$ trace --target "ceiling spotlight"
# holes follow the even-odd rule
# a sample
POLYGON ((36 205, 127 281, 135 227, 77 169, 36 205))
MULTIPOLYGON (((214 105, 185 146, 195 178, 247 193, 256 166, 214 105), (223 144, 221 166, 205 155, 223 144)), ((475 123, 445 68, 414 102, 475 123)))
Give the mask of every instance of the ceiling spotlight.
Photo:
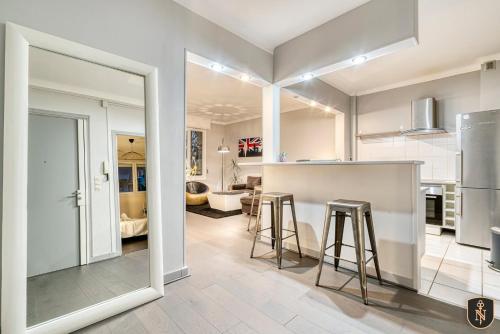
POLYGON ((317 102, 315 101, 311 101, 310 104, 311 107, 316 107, 317 106, 317 102))
POLYGON ((214 63, 210 65, 210 68, 214 71, 218 72, 222 72, 224 70, 224 66, 220 64, 216 63, 214 63))
POLYGON ((250 75, 246 74, 242 74, 240 77, 240 80, 245 82, 250 81, 251 78, 250 75))
POLYGON ((367 57, 362 55, 360 56, 358 56, 352 59, 352 62, 356 65, 358 65, 364 63, 367 59, 367 57))
POLYGON ((331 107, 327 106, 325 108, 326 113, 327 112, 331 112, 331 107))
POLYGON ((306 81, 308 80, 312 80, 310 79, 314 78, 314 74, 312 73, 306 73, 302 75, 302 79, 306 81))

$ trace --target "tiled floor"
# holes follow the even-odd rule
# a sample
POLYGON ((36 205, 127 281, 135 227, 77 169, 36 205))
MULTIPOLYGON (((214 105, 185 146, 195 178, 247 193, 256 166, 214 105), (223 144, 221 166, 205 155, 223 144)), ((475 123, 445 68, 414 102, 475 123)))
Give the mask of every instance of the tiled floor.
MULTIPOLYGON (((320 288, 314 285, 317 268, 317 260, 307 257, 299 259, 296 253, 285 252, 283 270, 278 270, 269 246, 262 243, 257 243, 256 254, 266 254, 256 259, 249 259, 252 237, 246 230, 247 216, 236 216, 215 220, 187 212, 187 262, 192 276, 165 286, 165 297, 114 317, 82 330, 80 333, 135 334, 158 333, 193 334, 219 333, 230 334, 266 334, 273 333, 302 334, 351 333, 452 333, 456 334, 477 332, 467 324, 465 310, 418 294, 409 290, 387 284, 379 285, 377 281, 369 279, 369 306, 364 305, 360 300, 359 281, 354 273, 344 270, 335 271, 329 264, 324 266, 320 288)), ((481 333, 498 333, 500 326, 498 321, 481 333)))
POLYGON ((500 273, 489 268, 486 262, 489 258, 489 251, 469 246, 462 245, 455 242, 455 238, 453 234, 447 233, 440 236, 426 234, 426 252, 422 261, 422 280, 420 293, 463 307, 466 307, 468 299, 483 296, 491 298, 496 300, 495 311, 497 318, 500 318, 500 273))

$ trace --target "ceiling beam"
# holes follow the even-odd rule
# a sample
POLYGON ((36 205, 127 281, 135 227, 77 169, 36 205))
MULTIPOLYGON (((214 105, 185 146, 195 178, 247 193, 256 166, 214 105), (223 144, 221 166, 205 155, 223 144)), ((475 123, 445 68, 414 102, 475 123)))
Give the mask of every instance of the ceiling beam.
POLYGON ((294 84, 286 87, 286 90, 298 95, 309 99, 323 105, 344 113, 348 113, 350 108, 350 96, 321 80, 315 78, 310 80, 294 84))
POLYGON ((356 57, 362 55, 368 60, 398 51, 418 44, 418 0, 373 0, 295 38, 277 47, 274 51, 274 83, 283 87, 304 81, 303 75, 310 72, 316 77, 354 65, 352 60, 356 57))

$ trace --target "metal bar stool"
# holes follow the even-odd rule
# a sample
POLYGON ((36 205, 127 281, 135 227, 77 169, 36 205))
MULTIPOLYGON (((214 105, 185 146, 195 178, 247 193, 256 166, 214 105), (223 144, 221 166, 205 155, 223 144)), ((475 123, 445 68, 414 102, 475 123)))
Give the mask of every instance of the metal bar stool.
POLYGON ((293 194, 274 192, 262 193, 260 196, 258 211, 256 220, 255 233, 250 257, 253 258, 256 241, 258 236, 270 238, 260 232, 271 229, 271 241, 276 243, 276 252, 278 268, 281 269, 282 259, 282 241, 295 235, 299 256, 302 258, 301 248, 299 242, 295 209, 293 194), (283 228, 283 205, 290 205, 294 227, 294 231, 283 228), (270 204, 271 208, 271 227, 263 229, 261 229, 262 215, 262 208, 263 204, 270 204), (284 238, 282 232, 285 231, 292 233, 284 238))
MULTIPOLYGON (((250 231, 250 227, 252 219, 253 213, 254 204, 257 194, 259 197, 259 204, 260 202, 260 195, 262 192, 262 186, 255 186, 253 192, 252 197, 252 201, 250 211, 249 219, 247 229, 247 231, 250 231)), ((255 216, 256 218, 256 222, 255 226, 256 228, 257 220, 257 216, 255 216)), ((256 208, 259 209, 259 208, 260 207, 256 208)))
POLYGON ((368 305, 366 267, 366 263, 373 259, 375 266, 377 277, 380 283, 382 283, 379 264, 371 210, 371 206, 369 202, 339 199, 327 202, 320 257, 319 258, 319 267, 315 286, 319 285, 320 278, 324 261, 325 253, 329 248, 334 247, 334 266, 337 271, 340 259, 357 264, 362 296, 364 303, 368 305), (354 240, 354 246, 342 243, 343 236, 345 217, 350 217, 352 224, 354 240), (355 247, 357 263, 340 257, 342 246, 355 247), (331 218, 335 211, 335 243, 327 247, 327 242, 330 228, 331 218), (365 237, 363 215, 366 220, 371 249, 365 249, 365 237), (371 251, 372 255, 367 261, 365 251, 371 251))

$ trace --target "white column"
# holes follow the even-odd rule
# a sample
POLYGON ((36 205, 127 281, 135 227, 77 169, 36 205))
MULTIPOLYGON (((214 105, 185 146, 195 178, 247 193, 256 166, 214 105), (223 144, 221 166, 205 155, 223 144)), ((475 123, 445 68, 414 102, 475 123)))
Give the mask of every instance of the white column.
POLYGON ((262 126, 263 140, 263 162, 275 162, 279 161, 280 145, 280 87, 275 85, 270 85, 263 88, 263 109, 262 107, 263 115, 263 122, 262 126))

